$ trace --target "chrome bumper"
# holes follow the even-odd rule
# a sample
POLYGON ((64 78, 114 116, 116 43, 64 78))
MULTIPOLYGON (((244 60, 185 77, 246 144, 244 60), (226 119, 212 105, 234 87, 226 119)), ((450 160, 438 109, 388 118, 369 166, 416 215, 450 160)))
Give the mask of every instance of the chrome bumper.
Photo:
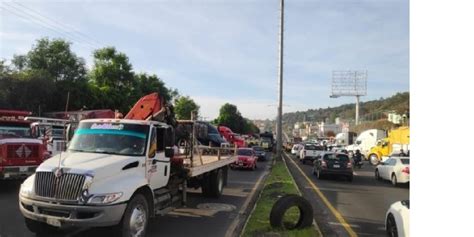
POLYGON ((71 205, 64 205, 40 201, 34 200, 20 196, 19 199, 19 208, 24 217, 34 220, 47 223, 47 224, 62 228, 63 227, 90 227, 111 226, 119 223, 126 208, 126 203, 106 206, 93 206, 71 205))

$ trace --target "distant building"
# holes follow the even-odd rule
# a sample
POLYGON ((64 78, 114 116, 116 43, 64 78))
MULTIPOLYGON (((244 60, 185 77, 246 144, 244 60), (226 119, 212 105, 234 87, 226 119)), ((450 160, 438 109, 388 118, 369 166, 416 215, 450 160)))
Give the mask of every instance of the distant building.
POLYGON ((341 124, 330 124, 322 122, 318 124, 319 126, 319 136, 321 137, 325 137, 327 133, 331 131, 332 133, 336 134, 341 132, 342 130, 341 124))

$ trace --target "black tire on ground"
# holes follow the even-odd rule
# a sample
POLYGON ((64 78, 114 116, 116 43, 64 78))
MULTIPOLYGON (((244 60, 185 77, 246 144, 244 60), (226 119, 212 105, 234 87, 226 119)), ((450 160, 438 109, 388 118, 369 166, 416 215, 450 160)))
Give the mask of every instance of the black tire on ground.
POLYGON ((389 237, 398 237, 398 232, 395 220, 392 214, 389 214, 387 218, 386 228, 386 232, 389 237))
POLYGON ((377 180, 381 180, 381 179, 378 169, 376 169, 375 172, 375 179, 377 180))
POLYGON ((312 225, 313 219, 313 210, 311 204, 307 200, 300 196, 292 194, 281 197, 273 206, 270 215, 270 222, 271 226, 276 228, 291 229, 298 229, 308 227, 312 225), (291 226, 286 226, 284 222, 283 218, 288 209, 295 206, 299 209, 300 215, 296 224, 291 226))
POLYGON ((353 181, 353 175, 349 175, 351 176, 347 176, 348 181, 351 182, 353 181))
POLYGON ((25 218, 25 224, 28 229, 29 230, 34 233, 38 236, 49 236, 58 232, 58 229, 45 223, 34 220, 27 218, 25 218))
POLYGON ((211 172, 210 179, 210 188, 209 197, 218 198, 221 196, 223 190, 224 184, 224 177, 222 169, 218 169, 218 170, 211 172))
POLYGON ((398 185, 397 179, 395 174, 392 174, 391 179, 392 185, 395 187, 399 186, 398 185))
POLYGON ((114 227, 114 236, 128 237, 135 236, 146 236, 146 230, 148 226, 149 217, 150 215, 149 210, 148 203, 144 195, 140 193, 136 193, 131 199, 127 206, 121 221, 118 225, 114 227))

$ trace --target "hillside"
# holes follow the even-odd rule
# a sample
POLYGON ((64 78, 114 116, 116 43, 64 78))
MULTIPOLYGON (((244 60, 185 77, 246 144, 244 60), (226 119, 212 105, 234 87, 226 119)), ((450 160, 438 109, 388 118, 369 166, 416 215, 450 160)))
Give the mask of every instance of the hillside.
MULTIPOLYGON (((290 125, 290 126, 296 122, 309 121, 325 121, 333 123, 335 118, 338 117, 343 120, 350 121, 354 120, 355 116, 355 103, 351 103, 332 108, 328 107, 328 108, 311 109, 306 111, 301 111, 283 114, 283 123, 290 125)), ((384 118, 384 112, 395 110, 398 113, 403 114, 409 112, 409 92, 402 92, 387 98, 382 98, 378 100, 374 100, 360 103, 360 121, 372 121, 384 118)))

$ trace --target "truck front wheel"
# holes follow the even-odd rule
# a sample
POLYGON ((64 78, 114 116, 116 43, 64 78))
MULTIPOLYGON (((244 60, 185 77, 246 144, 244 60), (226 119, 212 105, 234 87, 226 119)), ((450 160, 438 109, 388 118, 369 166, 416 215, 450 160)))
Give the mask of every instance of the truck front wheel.
POLYGON ((379 159, 377 155, 375 154, 370 154, 369 156, 369 160, 372 165, 375 166, 379 164, 379 159))
POLYGON ((146 199, 142 194, 139 193, 134 196, 128 204, 123 217, 120 223, 117 227, 117 235, 124 237, 142 237, 146 235, 146 231, 149 219, 149 215, 148 210, 149 210, 148 203, 146 199))

